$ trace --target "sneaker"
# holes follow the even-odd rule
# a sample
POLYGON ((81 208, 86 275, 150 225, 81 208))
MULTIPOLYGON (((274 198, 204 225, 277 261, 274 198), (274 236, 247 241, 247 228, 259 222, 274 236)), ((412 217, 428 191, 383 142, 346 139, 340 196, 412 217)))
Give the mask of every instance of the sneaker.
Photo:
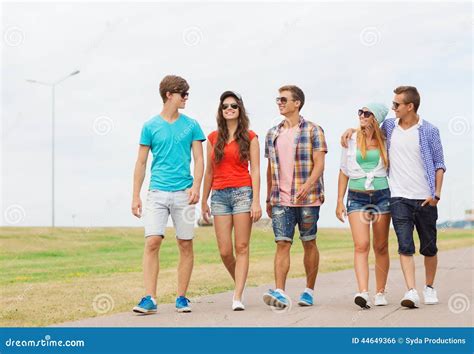
POLYGON ((157 304, 152 300, 151 296, 147 296, 142 298, 138 305, 133 308, 133 312, 138 313, 145 314, 156 313, 157 311, 157 304))
POLYGON ((176 311, 181 313, 184 312, 191 312, 191 308, 189 304, 190 300, 188 299, 184 296, 179 296, 176 300, 176 311))
POLYGON ((245 310, 245 306, 244 305, 241 301, 233 299, 232 306, 232 310, 235 311, 241 311, 245 310))
POLYGON ((276 307, 280 308, 284 308, 288 306, 288 301, 285 295, 279 292, 280 291, 275 291, 271 289, 268 289, 270 290, 263 295, 263 300, 267 305, 276 307))
POLYGON ((377 306, 386 306, 388 303, 387 299, 386 301, 385 293, 379 292, 374 297, 374 305, 377 306))
POLYGON ((430 305, 439 303, 438 302, 437 293, 435 289, 431 287, 427 286, 425 286, 423 292, 424 300, 424 304, 430 305))
POLYGON ((405 294, 401 301, 401 306, 411 308, 418 308, 419 306, 419 297, 417 292, 416 289, 409 289, 405 294))
POLYGON ((300 306, 312 306, 313 304, 313 296, 310 294, 306 292, 303 292, 300 297, 298 304, 300 306))
POLYGON ((370 307, 369 295, 368 292, 362 292, 360 293, 356 293, 354 297, 354 303, 364 309, 369 309, 370 307))

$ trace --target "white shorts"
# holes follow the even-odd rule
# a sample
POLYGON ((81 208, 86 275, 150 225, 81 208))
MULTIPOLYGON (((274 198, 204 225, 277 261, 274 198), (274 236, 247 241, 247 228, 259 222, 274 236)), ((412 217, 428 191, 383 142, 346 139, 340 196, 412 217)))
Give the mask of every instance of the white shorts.
POLYGON ((170 214, 176 231, 176 238, 183 240, 192 240, 194 236, 195 218, 195 205, 188 204, 188 194, 184 191, 171 192, 156 190, 148 190, 146 206, 144 211, 145 237, 156 235, 164 237, 165 229, 170 214))

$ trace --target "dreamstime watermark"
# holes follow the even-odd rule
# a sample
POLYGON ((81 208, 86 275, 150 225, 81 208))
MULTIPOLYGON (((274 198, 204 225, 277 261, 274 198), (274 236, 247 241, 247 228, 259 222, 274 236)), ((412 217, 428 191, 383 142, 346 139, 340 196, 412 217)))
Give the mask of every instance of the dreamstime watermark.
POLYGON ((10 26, 5 29, 3 38, 6 45, 11 47, 15 47, 19 46, 23 43, 25 39, 25 35, 23 30, 20 28, 16 26, 10 26))
POLYGON ((467 312, 469 310, 470 306, 470 300, 468 296, 464 294, 460 293, 456 293, 452 295, 451 295, 448 301, 448 307, 451 312, 455 314, 459 314, 463 312, 467 312))
POLYGON ((286 120, 290 121, 285 117, 283 116, 279 116, 277 117, 276 117, 271 120, 270 127, 274 127, 277 126, 286 120))
POLYGON ((176 144, 180 143, 180 142, 191 134, 193 130, 198 124, 196 121, 192 120, 176 137, 175 135, 174 141, 176 144))
POLYGON ((6 223, 11 225, 15 225, 23 221, 26 215, 24 208, 20 205, 16 204, 12 205, 9 205, 4 212, 4 219, 6 223))
POLYGON ((33 339, 23 340, 19 340, 10 338, 5 341, 5 346, 8 347, 85 347, 85 340, 53 340, 50 335, 45 335, 44 339, 35 340, 33 339))
POLYGON ((98 116, 94 121, 93 126, 93 130, 95 134, 99 135, 104 136, 108 134, 113 130, 114 126, 114 122, 110 117, 104 116, 98 116))
POLYGON ((364 308, 359 310, 352 316, 351 320, 352 324, 354 324, 355 325, 363 315, 364 311, 368 311, 366 310, 368 309, 364 308))
POLYGON ((359 211, 359 220, 364 224, 366 224, 375 223, 379 221, 382 214, 380 209, 377 205, 371 204, 366 204, 361 210, 357 210, 359 211))
POLYGON ((188 46, 196 46, 201 42, 203 38, 203 34, 200 28, 196 26, 192 26, 184 29, 182 33, 182 36, 184 44, 188 46))
POLYGON ((27 292, 29 292, 32 288, 33 290, 33 286, 30 283, 23 292, 19 295, 18 295, 16 299, 20 302, 24 300, 26 296, 27 292))
POLYGON ((109 312, 113 310, 114 306, 114 301, 112 297, 108 294, 98 294, 94 299, 92 303, 92 306, 95 312, 99 314, 104 314, 109 312))
POLYGON ((448 123, 448 129, 450 133, 456 136, 467 134, 469 134, 469 133, 471 129, 471 123, 466 117, 460 116, 456 116, 452 118, 451 118, 448 123))
POLYGON ((286 314, 291 312, 293 305, 292 299, 288 296, 285 296, 286 299, 288 303, 287 306, 283 307, 277 306, 270 306, 272 312, 279 314, 286 314))
POLYGON ((182 220, 187 224, 195 224, 196 220, 196 214, 199 218, 201 215, 201 209, 198 205, 194 204, 185 207, 182 211, 182 220))
POLYGON ((375 45, 380 42, 381 36, 381 35, 379 31, 376 27, 372 26, 370 27, 366 27, 360 32, 359 37, 360 41, 364 46, 371 47, 375 45))

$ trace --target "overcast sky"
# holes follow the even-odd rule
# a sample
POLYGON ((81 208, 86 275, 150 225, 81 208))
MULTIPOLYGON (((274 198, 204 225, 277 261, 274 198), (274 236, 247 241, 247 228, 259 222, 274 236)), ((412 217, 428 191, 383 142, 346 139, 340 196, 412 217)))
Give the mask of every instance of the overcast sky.
MULTIPOLYGON (((219 93, 230 88, 241 93, 250 116, 252 129, 259 134, 262 156, 266 131, 279 120, 275 99, 278 87, 294 83, 304 90, 307 100, 302 112, 304 117, 322 126, 326 133, 329 151, 326 157, 326 202, 321 209, 319 226, 342 226, 334 216, 340 155, 339 136, 345 129, 359 123, 355 112, 367 102, 380 101, 390 105, 395 87, 401 85, 417 85, 422 97, 419 114, 440 128, 447 168, 439 210, 439 220, 461 219, 473 203, 472 152, 472 3, 368 3, 346 2, 324 3, 107 3, 6 3, 2 4, 1 187, 1 225, 49 225, 51 218, 51 89, 45 86, 29 83, 25 79, 52 82, 78 69, 82 72, 61 83, 56 90, 56 224, 63 226, 140 226, 141 222, 130 214, 132 178, 141 127, 145 121, 161 111, 158 83, 165 74, 177 74, 186 78, 191 86, 189 101, 184 113, 198 120, 207 136, 214 128, 219 93)), ((262 160, 262 201, 265 193, 264 169, 267 162, 262 160)), ((144 200, 149 178, 149 169, 142 195, 144 200)))

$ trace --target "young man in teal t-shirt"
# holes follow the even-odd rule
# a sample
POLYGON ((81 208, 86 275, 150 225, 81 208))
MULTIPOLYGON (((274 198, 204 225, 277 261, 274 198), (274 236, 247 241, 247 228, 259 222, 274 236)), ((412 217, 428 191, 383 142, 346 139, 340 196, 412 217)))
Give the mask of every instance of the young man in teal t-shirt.
POLYGON ((196 120, 178 112, 184 108, 189 95, 189 86, 185 79, 172 75, 167 75, 160 84, 160 94, 164 103, 161 113, 147 121, 142 128, 138 157, 135 165, 132 210, 133 215, 140 218, 142 214, 142 205, 140 193, 145 175, 148 154, 152 152, 151 178, 144 215, 145 223, 145 247, 143 259, 144 280, 146 293, 137 306, 133 307, 134 312, 147 314, 157 312, 156 294, 159 269, 159 252, 169 216, 171 215, 176 232, 176 236, 180 254, 178 269, 178 284, 176 306, 177 312, 190 312, 191 310, 186 294, 192 272, 194 256, 193 248, 195 204, 199 201, 199 193, 204 170, 202 141, 205 141, 205 136, 196 120), (191 150, 194 158, 194 180, 190 172, 191 150))

